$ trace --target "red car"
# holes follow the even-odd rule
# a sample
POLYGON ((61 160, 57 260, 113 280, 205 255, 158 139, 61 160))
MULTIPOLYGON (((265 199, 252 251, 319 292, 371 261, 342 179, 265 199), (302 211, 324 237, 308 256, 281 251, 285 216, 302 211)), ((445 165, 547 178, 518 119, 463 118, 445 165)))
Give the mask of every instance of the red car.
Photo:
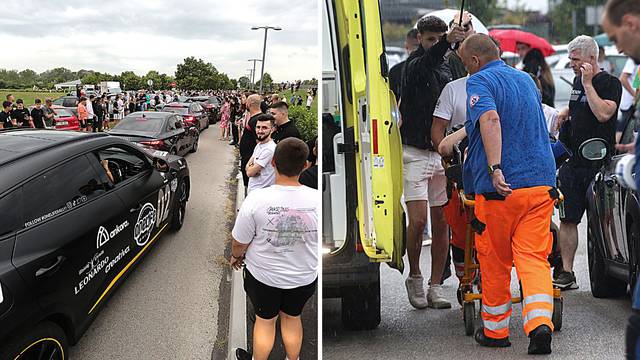
POLYGON ((54 117, 54 126, 56 130, 79 130, 80 126, 78 118, 75 116, 71 110, 62 106, 54 105, 51 108, 55 110, 56 114, 54 117))

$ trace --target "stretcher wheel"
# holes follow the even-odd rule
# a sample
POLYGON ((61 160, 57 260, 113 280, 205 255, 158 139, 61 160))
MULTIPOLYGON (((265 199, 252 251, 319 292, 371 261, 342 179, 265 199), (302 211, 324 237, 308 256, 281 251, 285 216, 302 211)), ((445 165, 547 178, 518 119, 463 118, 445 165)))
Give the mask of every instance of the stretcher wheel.
POLYGON ((561 298, 554 298, 554 305, 552 317, 552 322, 554 326, 554 331, 558 331, 561 330, 562 326, 563 306, 563 299, 561 298))
POLYGON ((465 302, 463 305, 463 316, 465 329, 465 333, 468 337, 474 334, 475 328, 475 302, 465 302))

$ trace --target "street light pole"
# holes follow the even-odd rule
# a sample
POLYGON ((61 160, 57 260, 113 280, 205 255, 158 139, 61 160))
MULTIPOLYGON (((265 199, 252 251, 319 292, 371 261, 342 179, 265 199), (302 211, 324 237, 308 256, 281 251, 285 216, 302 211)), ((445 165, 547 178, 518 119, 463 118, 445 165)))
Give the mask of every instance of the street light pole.
POLYGON ((253 30, 264 29, 264 35, 263 52, 261 68, 261 77, 259 93, 262 94, 263 86, 264 69, 265 63, 266 46, 267 38, 267 33, 269 29, 271 29, 277 31, 279 31, 283 29, 279 27, 265 26, 262 26, 258 27, 252 27, 251 29, 253 30))
POLYGON ((248 59, 248 61, 252 61, 253 62, 253 66, 252 75, 250 79, 251 79, 251 90, 255 89, 254 88, 255 80, 255 71, 256 61, 263 61, 260 59, 248 59))

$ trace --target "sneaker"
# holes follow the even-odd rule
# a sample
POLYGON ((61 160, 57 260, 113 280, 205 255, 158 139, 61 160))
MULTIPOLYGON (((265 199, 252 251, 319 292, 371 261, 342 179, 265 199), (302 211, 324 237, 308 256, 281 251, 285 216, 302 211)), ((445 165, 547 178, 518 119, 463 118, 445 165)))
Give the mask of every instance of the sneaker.
POLYGON ((240 348, 237 348, 235 352, 236 359, 239 360, 252 360, 252 354, 245 350, 240 348))
POLYGON ((540 325, 529 333, 530 343, 528 349, 528 354, 551 354, 551 348, 552 332, 549 326, 545 325, 540 325))
POLYGON ((495 347, 502 348, 511 346, 511 344, 508 337, 497 339, 492 338, 488 337, 484 334, 484 328, 480 326, 476 331, 474 338, 477 343, 482 346, 489 347, 495 347))
POLYGON ((423 277, 420 275, 415 276, 411 275, 405 280, 405 285, 407 290, 409 301, 413 307, 419 309, 423 309, 427 307, 428 303, 424 292, 423 283, 423 277))
POLYGON ((428 306, 432 308, 439 309, 447 309, 451 308, 451 304, 448 300, 444 298, 443 293, 443 289, 441 285, 437 284, 434 284, 429 287, 427 296, 428 306))
POLYGON ((556 286, 562 290, 578 289, 578 285, 577 285, 575 276, 573 272, 563 271, 558 274, 558 276, 553 279, 553 285, 556 286))

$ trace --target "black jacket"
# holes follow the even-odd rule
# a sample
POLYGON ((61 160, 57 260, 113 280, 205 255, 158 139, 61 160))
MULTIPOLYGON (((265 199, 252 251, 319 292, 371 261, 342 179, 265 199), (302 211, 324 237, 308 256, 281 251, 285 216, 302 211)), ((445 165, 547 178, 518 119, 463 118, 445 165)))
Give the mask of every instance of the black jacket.
POLYGON ((440 94, 445 85, 452 80, 451 72, 444 60, 444 56, 450 45, 444 36, 428 50, 420 47, 409 56, 405 64, 402 79, 400 110, 402 117, 401 135, 403 144, 410 145, 422 149, 433 149, 430 137, 433 113, 440 94))

